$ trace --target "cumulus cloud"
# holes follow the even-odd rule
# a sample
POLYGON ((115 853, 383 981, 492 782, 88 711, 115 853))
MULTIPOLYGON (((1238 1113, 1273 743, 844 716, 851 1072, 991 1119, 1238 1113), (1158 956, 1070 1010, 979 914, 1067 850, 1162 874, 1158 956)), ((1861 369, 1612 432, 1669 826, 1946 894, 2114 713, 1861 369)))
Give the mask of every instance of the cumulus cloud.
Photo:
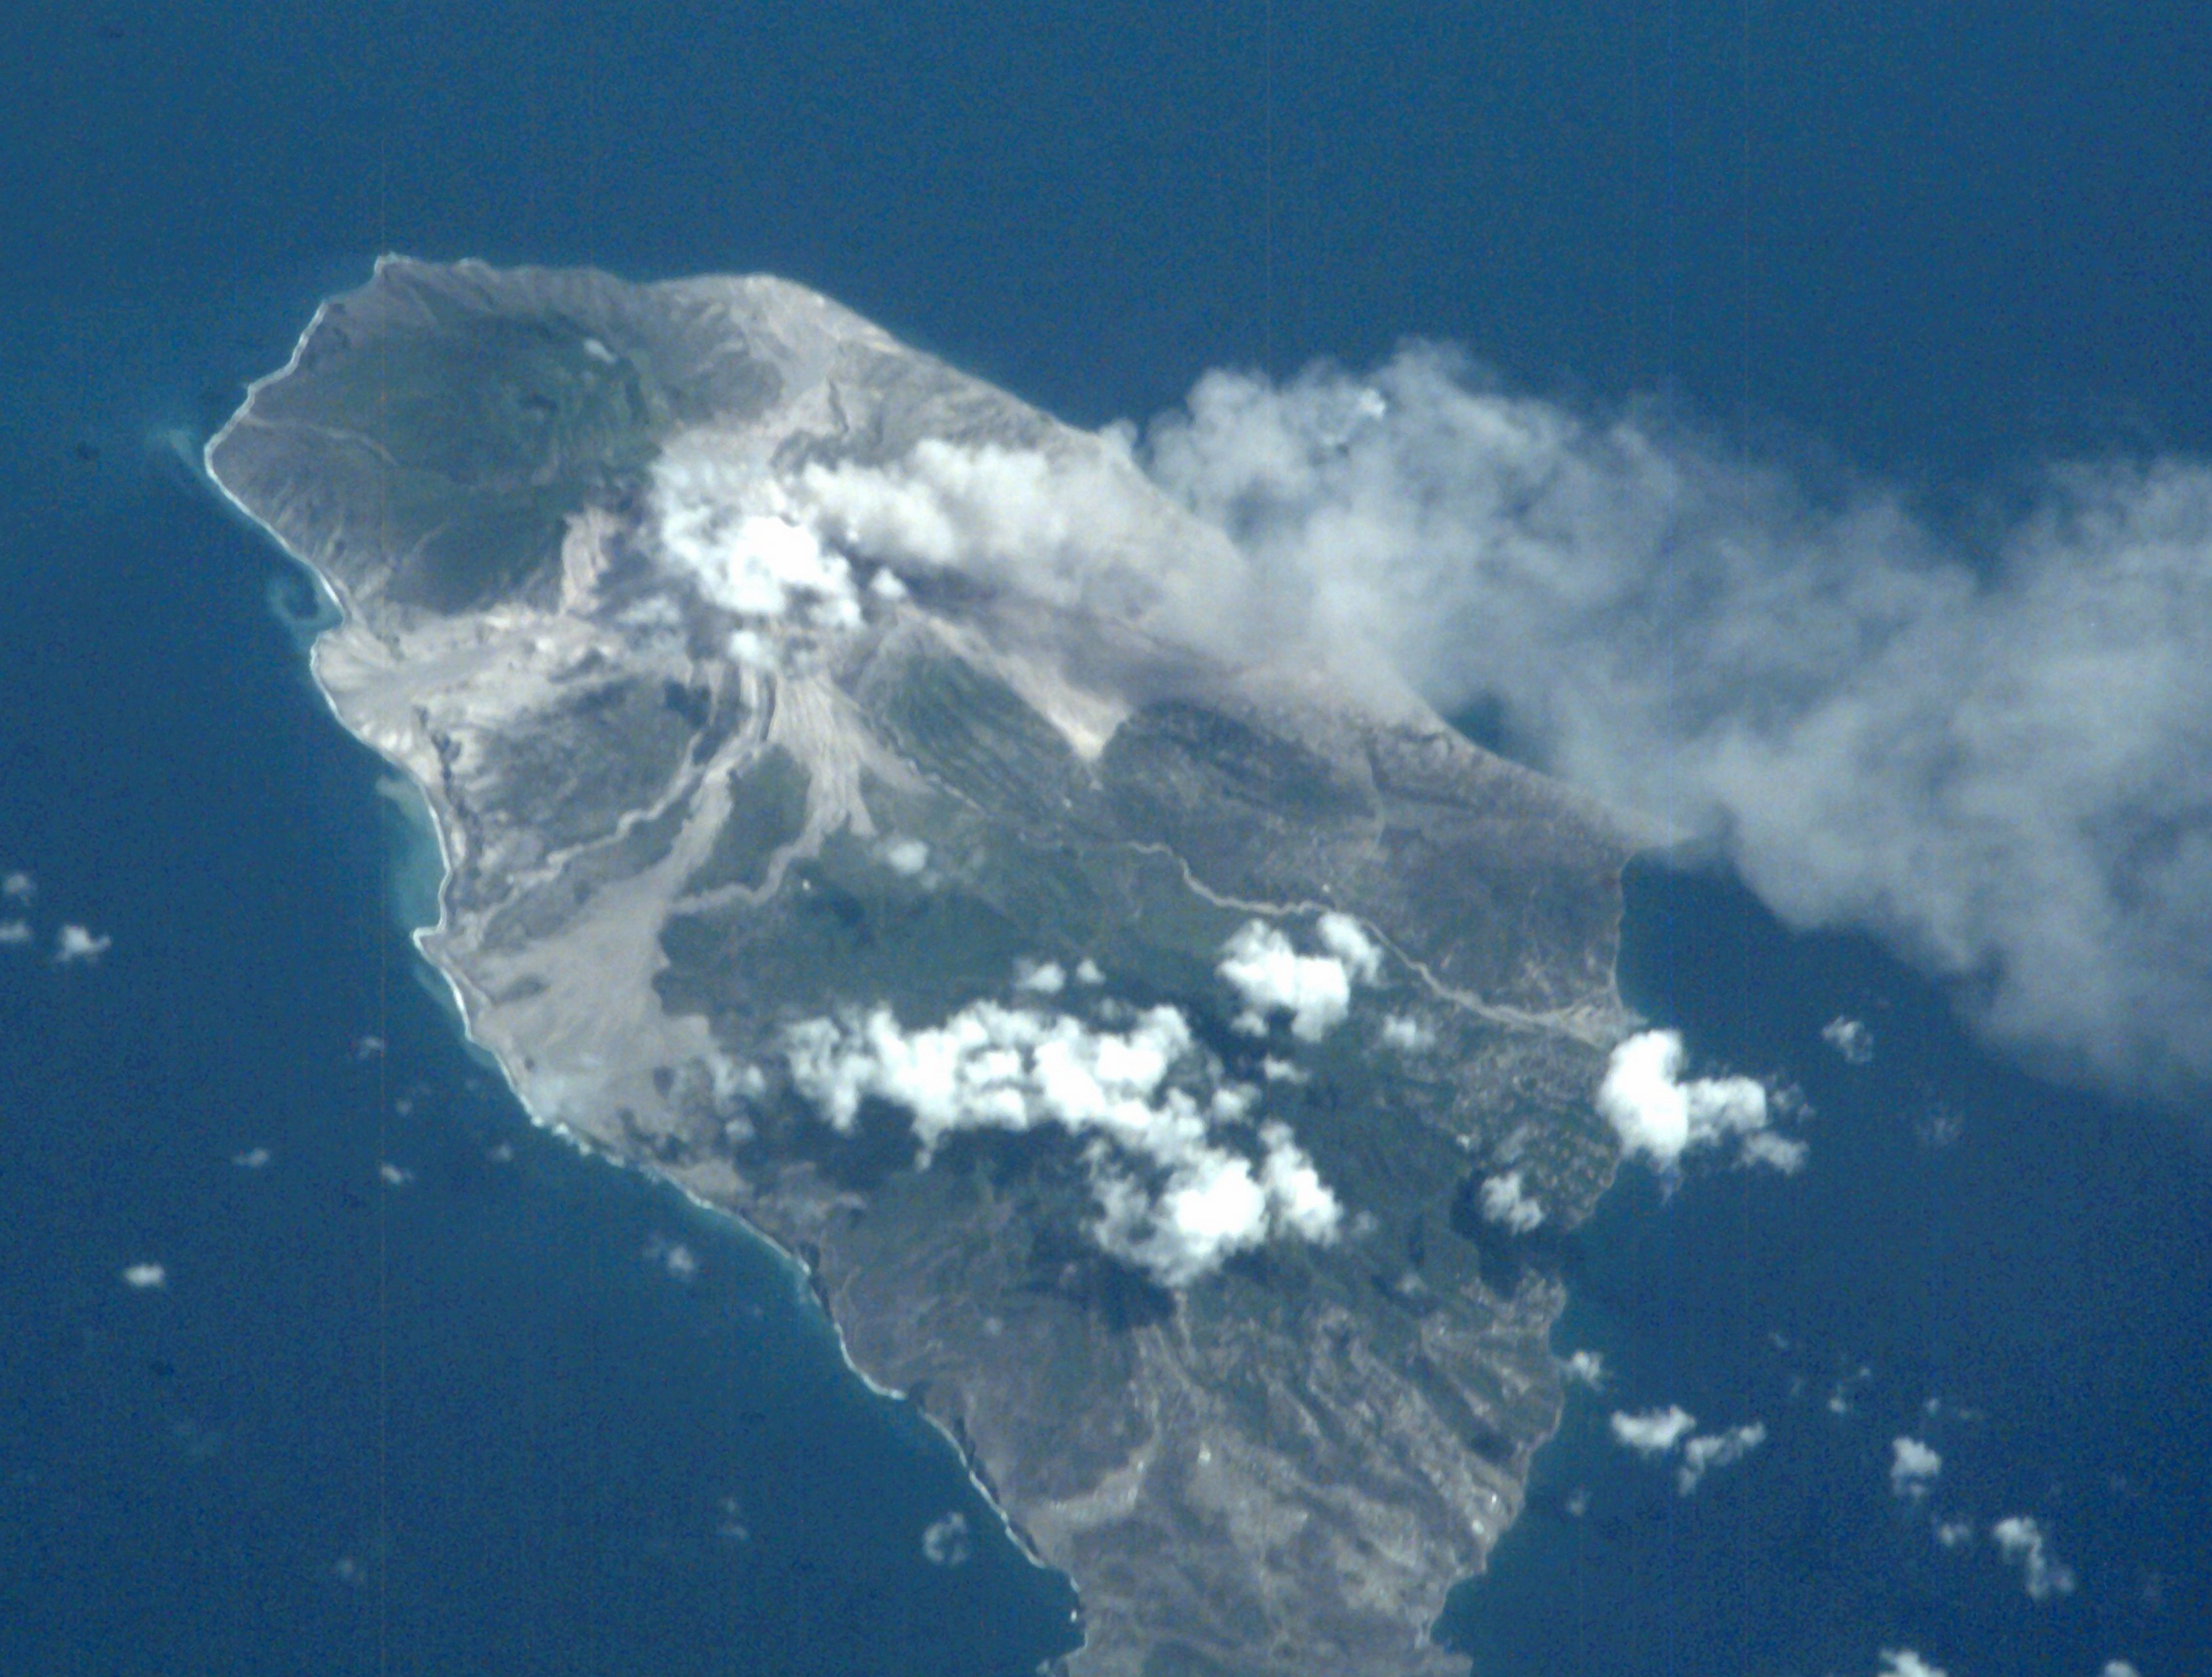
POLYGON ((1938 1520, 1932 1528, 1933 1534, 1939 1545, 1946 1550, 1955 1550, 1966 1546, 1974 1540, 1975 1529, 1972 1522, 1962 1518, 1938 1520))
POLYGON ((65 924, 57 935, 54 959, 63 964, 96 963, 112 945, 112 937, 103 934, 95 934, 82 925, 65 924))
POLYGON ((1066 970, 1056 962, 1047 961, 1041 963, 1024 963, 1017 969, 1016 989, 1042 995, 1057 994, 1066 987, 1066 970))
POLYGON ((37 888, 33 877, 27 872, 15 869, 0 877, 0 896, 15 902, 28 902, 36 896, 37 888))
POLYGON ((1605 1381, 1605 1369, 1601 1354, 1593 1350, 1577 1350, 1561 1361, 1560 1369, 1563 1378, 1571 1383, 1582 1384, 1595 1391, 1602 1389, 1605 1381))
POLYGON ((1547 1220, 1544 1207, 1526 1192, 1520 1170, 1513 1170, 1488 1177, 1480 1184, 1480 1199, 1483 1218, 1516 1235, 1530 1233, 1547 1220))
POLYGON ((28 945, 33 939, 33 933, 28 923, 20 919, 0 921, 0 946, 28 945))
POLYGON ((274 1155, 267 1146, 258 1145, 234 1154, 230 1161, 237 1168, 257 1170, 264 1169, 272 1163, 274 1155))
POLYGON ((1676 1475, 1677 1492, 1685 1497, 1692 1494, 1706 1473, 1715 1468, 1734 1465, 1765 1443, 1767 1431, 1762 1423, 1753 1422, 1725 1430, 1719 1433, 1690 1437, 1682 1445, 1682 1461, 1676 1475))
POLYGON ((127 1286, 138 1291, 155 1290, 166 1286, 167 1278, 165 1267, 158 1262, 140 1262, 126 1266, 120 1273, 121 1279, 127 1286))
POLYGON ((1892 1441, 1892 1460, 1887 1478, 1893 1495, 1917 1502, 1926 1496, 1931 1484, 1942 1471, 1942 1461, 1940 1454, 1923 1442, 1901 1435, 1892 1441))
POLYGON ((1881 1654, 1881 1664, 1875 1677, 1947 1677, 1943 1670, 1929 1663, 1911 1650, 1883 1650, 1881 1654))
POLYGON ((2073 1571, 2052 1554, 2047 1535, 2033 1517, 2015 1516, 1999 1520, 1990 1529, 2002 1559, 2021 1571, 2024 1586, 2031 1599, 2041 1602, 2055 1595, 2070 1594, 2076 1585, 2073 1571))
POLYGON ((1596 416, 1498 391, 1450 351, 1415 345, 1365 376, 1324 367, 1280 386, 1251 374, 1212 374, 1148 433, 1140 455, 1158 484, 1237 544, 1266 600, 1249 615, 1279 641, 1300 626, 1332 649, 1364 645, 1449 715, 1483 702, 1537 761, 1667 829, 1717 839, 1766 902, 1792 924, 1864 927, 1935 972, 1949 975, 1990 1033, 2124 1083, 2212 1073, 2212 784, 2194 770, 2212 751, 2212 465, 2172 459, 2053 466, 2010 523, 1956 539, 1936 532, 1900 493, 1861 483, 1813 493, 1778 469, 1747 463, 1645 409, 1596 416))
POLYGON ((1380 1036, 1386 1045, 1407 1052, 1419 1052, 1435 1045, 1435 1034, 1430 1027, 1418 1018, 1404 1015, 1392 1015, 1385 1018, 1382 1023, 1380 1036))
POLYGON ((816 1018, 791 1027, 784 1046, 793 1085, 838 1131, 852 1130, 864 1098, 878 1097, 908 1110, 924 1165, 950 1136, 966 1130, 1059 1127, 1085 1139, 1086 1171, 1101 1213, 1091 1230, 1101 1246, 1174 1287, 1189 1286, 1232 1256, 1277 1236, 1327 1243, 1337 1238, 1340 1205, 1286 1126, 1272 1121, 1249 1126, 1256 1089, 1220 1081, 1178 1009, 1152 1007, 1122 1030, 1097 1028, 1075 1017, 981 1001, 937 1025, 908 1031, 885 1006, 844 1021, 816 1018))
POLYGON ((2106 1662, 2101 1669, 2100 1677, 2140 1677, 2139 1672, 2130 1662, 2120 1660, 2112 1660, 2106 1662))
POLYGON ((968 1522, 959 1511, 949 1511, 925 1528, 921 1540, 925 1559, 933 1565, 947 1567, 960 1566, 970 1558, 971 1549, 968 1522))
POLYGON ((700 1266, 696 1254, 684 1243, 656 1232, 649 1236, 643 1248, 643 1255, 647 1261, 659 1264, 676 1280, 688 1284, 696 1277, 700 1266))
POLYGON ((909 878, 920 875, 927 869, 929 859, 928 846, 921 841, 909 837, 892 839, 884 846, 882 854, 886 864, 896 873, 909 878))
POLYGON ((1822 1028, 1821 1038, 1850 1065, 1863 1066, 1870 1063, 1874 1055, 1874 1041, 1872 1032, 1863 1022, 1839 1015, 1822 1028))
POLYGON ((1614 1048, 1596 1095, 1598 1110, 1613 1127, 1626 1155, 1641 1155, 1662 1170, 1677 1167, 1686 1152, 1734 1144, 1740 1161, 1792 1172, 1802 1167, 1805 1145, 1767 1133, 1771 1108, 1767 1091, 1758 1081, 1744 1077, 1684 1079, 1681 1075, 1686 1050, 1678 1032, 1650 1030, 1628 1037, 1614 1048))
POLYGON ((1249 921, 1224 945, 1217 970, 1246 1004, 1237 1024, 1254 1035, 1265 1035, 1271 1014, 1289 1013, 1292 1034, 1303 1041, 1318 1041, 1348 1016, 1354 982, 1374 982, 1381 970, 1381 951, 1352 917, 1333 912, 1322 915, 1315 929, 1326 954, 1300 955, 1285 933, 1259 920, 1249 921))
MULTIPOLYGON (((793 618, 823 629, 850 627, 862 616, 853 567, 842 555, 827 547, 780 480, 754 463, 732 459, 696 441, 678 439, 657 459, 653 472, 653 537, 663 562, 690 576, 708 602, 741 617, 769 620, 793 618)), ((732 647, 732 655, 754 665, 771 661, 768 644, 755 635, 746 645, 732 647)))
POLYGON ((1615 1443, 1650 1460, 1670 1454, 1696 1427, 1695 1417, 1677 1405, 1638 1413, 1615 1413, 1609 1417, 1609 1430, 1615 1443))

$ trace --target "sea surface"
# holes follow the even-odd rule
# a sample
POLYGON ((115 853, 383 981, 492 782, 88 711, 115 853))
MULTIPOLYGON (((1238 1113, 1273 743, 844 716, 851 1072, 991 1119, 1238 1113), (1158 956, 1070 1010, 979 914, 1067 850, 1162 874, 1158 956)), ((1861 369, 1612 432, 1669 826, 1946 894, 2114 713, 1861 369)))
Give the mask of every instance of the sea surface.
MULTIPOLYGON (((1601 405, 1656 392, 1697 423, 1824 471, 1903 482, 1967 524, 2054 450, 2212 444, 2212 225, 2175 181, 2212 149, 2207 13, 2190 6, 1865 9, 1249 3, 758 7, 337 0, 309 7, 28 2, 0 61, 0 871, 31 874, 33 945, 0 948, 0 1672, 34 1674, 1014 1674, 1067 1644, 1068 1595, 1002 1539, 944 1446, 853 1382, 787 1268, 679 1200, 536 1132, 458 1037, 404 938, 425 905, 422 835, 306 680, 300 579, 213 501, 181 460, 377 251, 600 264, 639 278, 717 269, 784 272, 1079 422, 1157 412, 1207 368, 1371 361, 1407 334, 1459 342, 1515 386, 1601 405), (112 940, 95 962, 50 958, 64 925, 112 940)), ((2212 1437, 2212 1192, 2202 1117, 2124 1108, 2032 1080, 1978 1051, 1939 995, 1863 943, 1788 934, 1722 878, 1649 868, 1633 880, 1625 984, 1707 1066, 1794 1080, 1814 1112, 1803 1175, 1628 1175, 1572 1251, 1574 1301, 1559 1345, 1603 1352, 1605 1390, 1577 1393, 1522 1522, 1449 1619, 1483 1674, 1872 1674, 1880 1649, 1911 1646, 1956 1676, 2212 1670, 2212 1553, 2202 1533, 2212 1437), (1688 1496, 1607 1439, 1607 1414, 1676 1402, 1712 1426, 1763 1421, 1766 1443, 1688 1496), (2033 1602, 1987 1534, 2007 1515, 2035 1516, 2077 1588, 2033 1602), (1888 1440, 1908 1431, 1944 1458, 1924 1504, 1891 1495, 1888 1440), (1819 1036, 1838 1014, 1868 1024, 1875 1059, 1847 1066, 1819 1036)))

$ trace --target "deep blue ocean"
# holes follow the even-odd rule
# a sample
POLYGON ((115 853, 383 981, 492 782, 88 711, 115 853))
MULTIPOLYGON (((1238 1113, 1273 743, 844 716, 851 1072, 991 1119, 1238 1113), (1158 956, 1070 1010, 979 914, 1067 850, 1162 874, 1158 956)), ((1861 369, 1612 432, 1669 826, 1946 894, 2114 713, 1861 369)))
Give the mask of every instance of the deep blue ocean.
MULTIPOLYGON (((2212 447, 2212 12, 2181 3, 1987 8, 1508 4, 878 5, 143 4, 30 0, 10 11, 0 79, 0 872, 27 872, 35 945, 0 948, 0 1674, 1016 1674, 1067 1644, 1068 1595, 995 1536, 948 1449, 852 1382, 787 1270, 668 1194, 534 1133, 421 981, 404 930, 422 900, 421 841, 306 680, 298 580, 178 464, 333 289, 360 282, 375 251, 601 264, 638 278, 708 270, 782 271, 1079 422, 1158 412, 1206 368, 1373 360, 1407 334, 1461 342, 1518 387, 1600 403, 1656 391, 1704 426, 1821 470, 1869 471, 1967 523, 2055 452, 2212 447), (929 1565, 919 1534, 950 1511, 975 1533, 965 1565, 929 1565), (96 963, 47 958, 64 924, 112 939, 96 963)), ((1624 983, 1705 1062, 1796 1082, 1815 1111, 1805 1174, 1692 1173, 1670 1193, 1632 1170, 1569 1254, 1574 1299, 1559 1346, 1601 1350, 1609 1373, 1540 1461, 1528 1514, 1448 1618, 1485 1677, 1873 1677, 1880 1649, 1911 1647, 1952 1674, 2212 1672, 2212 1171, 2205 1113, 2132 1108, 2033 1080, 1978 1051, 1939 993, 1858 939, 1789 934, 1724 877, 1644 867, 1632 879, 1624 983), (1712 1425, 1763 1421, 1765 1443, 1686 1496, 1606 1437, 1608 1412, 1676 1402, 1712 1425), (2034 1603, 1986 1538, 2007 1514, 2037 1517, 2079 1588, 2034 1603), (1925 1504, 1891 1495, 1889 1439, 1932 1443, 1945 1466, 1925 1504), (1848 1066, 1819 1036, 1838 1013, 1869 1023, 1875 1060, 1848 1066), (1936 1518, 1972 1518, 1976 1540, 1944 1549, 1936 1518)))

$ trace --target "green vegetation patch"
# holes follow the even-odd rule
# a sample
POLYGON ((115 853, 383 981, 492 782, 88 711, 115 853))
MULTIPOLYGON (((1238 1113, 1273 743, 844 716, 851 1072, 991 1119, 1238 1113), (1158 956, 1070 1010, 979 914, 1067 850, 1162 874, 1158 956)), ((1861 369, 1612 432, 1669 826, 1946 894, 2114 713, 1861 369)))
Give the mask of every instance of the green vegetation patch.
POLYGON ((343 453, 368 464, 374 502, 351 509, 357 538, 373 529, 375 547, 393 562, 388 593, 396 602, 454 612, 514 592, 556 556, 562 522, 599 489, 642 472, 668 424, 667 405, 642 363, 612 349, 578 322, 560 316, 492 313, 448 302, 386 313, 368 326, 341 312, 326 320, 319 343, 292 375, 265 389, 257 400, 257 416, 308 447, 343 453))
POLYGON ((705 861, 686 884, 686 891, 702 892, 732 884, 755 889, 763 883, 773 855, 800 836, 806 818, 810 774, 786 748, 775 744, 745 769, 732 771, 728 778, 731 810, 705 861))

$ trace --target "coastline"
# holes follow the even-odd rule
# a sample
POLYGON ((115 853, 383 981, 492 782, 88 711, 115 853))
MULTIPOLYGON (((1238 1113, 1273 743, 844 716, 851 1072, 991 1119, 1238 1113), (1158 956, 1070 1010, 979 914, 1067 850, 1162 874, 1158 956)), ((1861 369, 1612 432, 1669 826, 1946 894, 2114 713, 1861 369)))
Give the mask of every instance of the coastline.
MULTIPOLYGON (((426 813, 438 860, 435 919, 409 929, 416 955, 437 977, 469 1048, 490 1061, 533 1127, 554 1133, 580 1154, 640 1170, 648 1179, 669 1183, 696 1208, 727 1219, 782 1261, 795 1291, 811 1295, 837 1346, 840 1362, 872 1394, 916 1412, 954 1451, 969 1483, 1024 1558, 1040 1569, 1066 1577, 1065 1570, 1045 1559, 1000 1499, 983 1465, 962 1435, 898 1388, 882 1384, 857 1364, 819 1274, 801 1254, 777 1241, 735 1207, 710 1199, 647 1159, 624 1156, 536 1105, 526 1094, 528 1066, 516 1044, 495 1045, 480 1035, 479 1019, 493 1004, 473 989, 465 975, 438 957, 454 921, 447 898, 463 841, 456 817, 416 765, 351 725, 323 670, 324 636, 366 622, 345 586, 249 509, 217 476, 211 463, 221 445, 239 428, 254 423, 253 407, 262 391, 295 373, 335 299, 319 304, 283 367, 249 384, 245 401, 201 450, 202 471, 230 505, 313 578, 335 615, 308 642, 308 669, 318 692, 338 726, 406 783, 426 813)), ((1486 1572, 1495 1545, 1526 1510, 1528 1475, 1537 1453, 1558 1437, 1565 1413, 1563 1390, 1519 1473, 1498 1475, 1512 1489, 1510 1502, 1496 1499, 1495 1523, 1477 1552, 1474 1570, 1438 1577, 1425 1607, 1424 1633, 1407 1646, 1409 1654, 1424 1645, 1448 1653, 1432 1637, 1455 1590, 1486 1572)), ((1556 1302, 1540 1318, 1547 1352, 1568 1298, 1561 1280, 1556 1302)), ((1616 910, 1609 1003, 1620 1016, 1618 958, 1620 926, 1616 910)), ((1610 1187, 1618 1160, 1610 1164, 1600 1198, 1610 1187)))
POLYGON ((532 1105, 506 1054, 479 1037, 465 981, 435 957, 432 943, 447 930, 450 913, 445 895, 454 870, 448 816, 411 768, 352 728, 317 667, 313 649, 326 634, 358 620, 358 613, 343 585, 297 550, 234 494, 209 464, 217 446, 249 416, 258 392, 295 372, 308 340, 320 326, 331 300, 321 302, 282 368, 250 382, 240 406, 199 451, 200 475, 238 515, 311 578, 334 615, 309 641, 307 668, 312 684, 339 730, 369 750, 413 791, 436 846, 439 866, 436 920, 409 929, 408 938, 424 969, 442 983, 446 1010, 459 1023, 466 1048, 495 1066, 508 1094, 532 1127, 550 1133, 582 1156, 632 1170, 674 1188, 686 1201, 759 1246, 783 1265, 796 1295, 812 1301, 846 1370, 874 1396, 899 1404, 918 1416, 952 1450, 970 1485, 1025 1560, 1042 1571, 1062 1572, 1039 1554, 1024 1530, 1012 1518, 981 1469, 970 1447, 903 1392, 879 1382, 853 1359, 845 1334, 811 1266, 733 1208, 708 1200, 689 1184, 654 1168, 611 1153, 532 1105))

